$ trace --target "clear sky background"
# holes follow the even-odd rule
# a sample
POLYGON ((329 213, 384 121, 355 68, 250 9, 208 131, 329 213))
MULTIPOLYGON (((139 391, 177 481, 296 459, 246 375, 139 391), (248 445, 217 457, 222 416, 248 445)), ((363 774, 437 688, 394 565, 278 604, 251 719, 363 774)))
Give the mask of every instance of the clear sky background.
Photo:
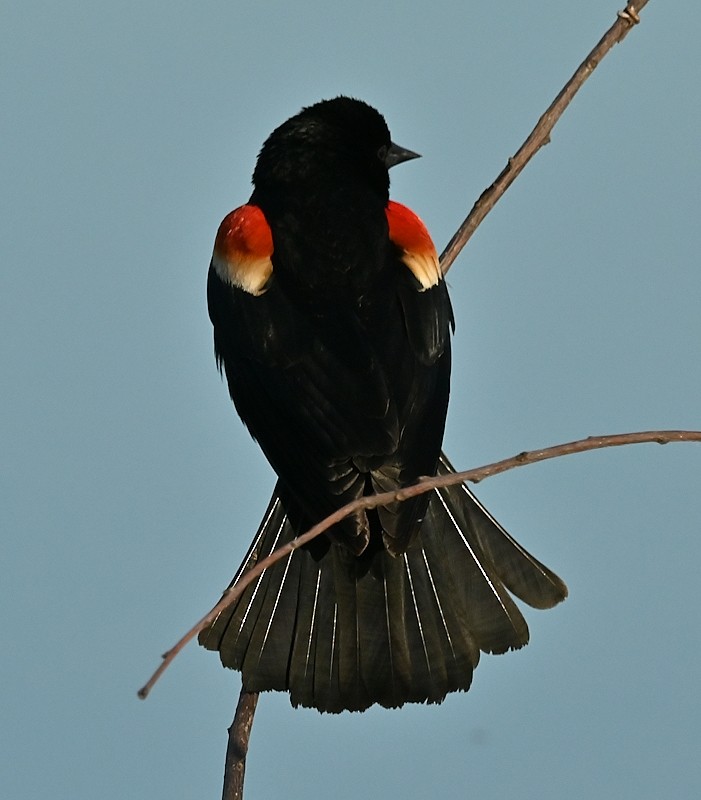
MULTIPOLYGON (((302 106, 343 92, 363 98, 384 112, 396 141, 425 155, 393 171, 393 196, 423 215, 440 250, 481 191, 493 180, 570 74, 612 21, 623 0, 591 0, 587 3, 441 0, 429 2, 82 2, 3 3, 0 26, 0 248, 0 521, 1 533, 0 791, 5 798, 219 798, 226 738, 239 689, 239 675, 221 670, 216 655, 190 645, 143 704, 135 695, 165 650, 215 601, 235 570, 264 511, 274 476, 237 419, 214 365, 204 282, 214 235, 221 217, 248 198, 255 156, 267 133, 302 106)), ((528 611, 532 644, 518 653, 482 659, 470 693, 450 696, 443 705, 333 717, 291 708, 285 695, 263 695, 255 721, 247 772, 248 798, 427 798, 689 798, 701 796, 700 444, 673 444, 594 452, 517 470, 479 485, 478 496, 516 537, 568 581, 571 597, 553 612, 528 611)), ((700 3, 650 1, 641 24, 600 66, 562 119, 552 138, 488 218, 448 276, 457 318, 454 381, 445 449, 462 469, 587 435, 657 428, 701 428, 701 194, 700 3)))

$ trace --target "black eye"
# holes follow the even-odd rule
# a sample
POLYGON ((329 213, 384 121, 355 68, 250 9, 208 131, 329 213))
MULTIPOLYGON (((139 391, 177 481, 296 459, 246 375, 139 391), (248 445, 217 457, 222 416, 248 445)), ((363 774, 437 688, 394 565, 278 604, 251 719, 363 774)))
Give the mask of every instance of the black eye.
POLYGON ((387 145, 382 145, 377 152, 377 156, 381 162, 385 163, 387 156, 389 148, 387 145))

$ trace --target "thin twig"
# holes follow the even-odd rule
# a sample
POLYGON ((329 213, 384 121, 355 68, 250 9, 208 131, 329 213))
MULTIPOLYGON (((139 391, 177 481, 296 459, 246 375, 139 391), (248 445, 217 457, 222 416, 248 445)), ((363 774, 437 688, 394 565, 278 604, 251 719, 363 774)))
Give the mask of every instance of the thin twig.
POLYGON ((225 763, 224 783, 223 787, 222 800, 241 800, 243 796, 243 789, 245 773, 245 763, 248 750, 251 729, 258 699, 258 693, 249 693, 242 688, 233 721, 228 731, 229 735, 225 763))
POLYGON ((549 142, 551 131, 579 89, 605 56, 618 42, 622 41, 639 19, 638 14, 649 0, 635 0, 619 13, 615 22, 585 59, 539 120, 535 127, 516 154, 508 160, 507 164, 495 181, 481 195, 442 253, 440 261, 442 270, 445 275, 462 249, 489 212, 539 149, 549 142))
POLYGON ((542 449, 523 452, 512 457, 481 467, 449 475, 424 478, 416 484, 397 490, 363 497, 345 505, 301 535, 274 551, 241 576, 237 582, 226 590, 218 603, 187 632, 174 646, 164 654, 162 662, 146 684, 137 693, 144 700, 161 675, 187 643, 201 632, 223 611, 237 600, 248 585, 267 568, 326 531, 342 519, 361 510, 369 509, 408 499, 431 490, 465 482, 477 483, 486 478, 522 466, 558 457, 597 449, 643 443, 701 442, 701 431, 660 430, 591 437, 542 449))

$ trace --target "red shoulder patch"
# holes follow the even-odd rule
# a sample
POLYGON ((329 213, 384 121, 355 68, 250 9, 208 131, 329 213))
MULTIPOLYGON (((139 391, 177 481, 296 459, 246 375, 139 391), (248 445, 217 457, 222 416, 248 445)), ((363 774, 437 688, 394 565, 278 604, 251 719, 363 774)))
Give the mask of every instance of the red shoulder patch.
POLYGON ((438 284, 442 278, 436 249, 426 227, 422 221, 412 210, 401 204, 390 200, 386 209, 386 214, 389 226, 389 234, 391 241, 401 250, 401 260, 409 268, 421 285, 422 291, 430 288, 438 284))
POLYGON ((212 264, 220 279, 255 296, 265 293, 273 269, 271 258, 274 249, 271 230, 262 211, 258 206, 247 204, 236 209, 226 216, 219 227, 215 242, 212 264))

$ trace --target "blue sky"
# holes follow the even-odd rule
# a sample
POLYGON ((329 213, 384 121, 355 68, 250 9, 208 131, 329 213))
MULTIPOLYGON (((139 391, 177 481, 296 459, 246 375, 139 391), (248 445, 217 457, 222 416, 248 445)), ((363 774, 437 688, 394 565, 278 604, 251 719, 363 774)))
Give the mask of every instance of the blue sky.
MULTIPOLYGON (((274 477, 235 415, 214 367, 204 279, 220 218, 248 198, 255 155, 268 132, 303 105, 344 92, 381 108, 397 141, 425 156, 393 171, 393 196, 422 214, 440 250, 474 201, 520 144, 557 91, 616 15, 617 3, 601 0, 573 6, 559 2, 316 3, 46 2, 5 6, 0 34, 1 245, 0 296, 0 525, 2 536, 0 695, 0 778, 6 798, 183 798, 220 796, 226 733, 239 691, 238 675, 221 670, 216 656, 191 645, 143 704, 135 695, 164 652, 215 600, 235 570, 265 508, 274 477)), ((678 444, 595 452, 517 470, 480 484, 477 495, 517 538, 569 582, 569 601, 551 612, 527 611, 532 643, 519 653, 482 659, 470 693, 449 697, 443 705, 333 717, 292 709, 284 695, 263 695, 255 721, 247 774, 248 797, 444 797, 634 798, 694 797, 701 793, 698 582, 701 446, 678 444)), ((543 149, 487 219, 448 276, 457 319, 454 378, 445 450, 461 469, 586 435, 655 428, 701 428, 701 286, 699 44, 701 8, 688 0, 671 5, 651 0, 640 24, 592 76, 543 149)))

